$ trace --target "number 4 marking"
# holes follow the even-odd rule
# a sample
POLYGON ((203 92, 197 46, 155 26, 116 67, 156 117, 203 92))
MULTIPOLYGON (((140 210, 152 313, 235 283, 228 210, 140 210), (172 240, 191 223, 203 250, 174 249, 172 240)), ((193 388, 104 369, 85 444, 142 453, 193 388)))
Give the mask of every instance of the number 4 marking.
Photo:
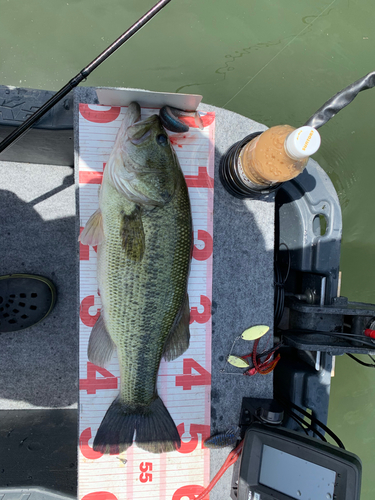
POLYGON ((211 385, 211 374, 206 370, 198 363, 193 359, 187 358, 183 360, 183 375, 176 375, 176 386, 181 386, 185 390, 191 390, 192 386, 211 385), (200 375, 194 375, 192 372, 193 368, 200 375))
POLYGON ((80 379, 80 390, 86 390, 88 394, 95 394, 98 389, 118 389, 118 379, 111 373, 109 371, 90 362, 87 362, 87 379, 80 379), (102 378, 97 378, 96 373, 102 374, 102 378))

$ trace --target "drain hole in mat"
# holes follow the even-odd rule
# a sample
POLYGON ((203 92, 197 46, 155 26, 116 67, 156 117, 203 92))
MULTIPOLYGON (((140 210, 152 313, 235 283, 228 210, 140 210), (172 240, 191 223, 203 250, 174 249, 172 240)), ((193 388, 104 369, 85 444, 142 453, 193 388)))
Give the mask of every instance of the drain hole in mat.
POLYGON ((0 307, 0 312, 4 311, 4 308, 2 307, 0 307))
POLYGON ((8 302, 11 304, 15 302, 11 299, 8 299, 8 302))
POLYGON ((5 318, 9 317, 9 314, 8 313, 4 313, 3 317, 5 318))
POLYGON ((15 294, 11 294, 10 296, 11 298, 15 298, 15 294))
POLYGON ((29 317, 25 314, 21 316, 22 319, 26 319, 29 317))
POLYGON ((15 309, 14 308, 13 313, 17 314, 18 312, 19 314, 19 310, 15 309))
POLYGON ((24 293, 20 293, 20 298, 26 298, 26 294, 24 293))
POLYGON ((25 303, 21 302, 19 302, 19 306, 24 307, 25 305, 25 303))
POLYGON ((11 324, 15 324, 18 322, 14 319, 12 319, 7 322, 11 324))
POLYGON ((5 306, 7 308, 11 307, 9 306, 11 305, 7 303, 5 306))
POLYGON ((30 308, 32 310, 36 310, 37 308, 37 306, 33 305, 31 305, 30 308))
POLYGON ((3 297, 0 296, 0 305, 3 301, 3 297))
POLYGON ((31 293, 31 297, 34 298, 38 297, 37 296, 37 293, 31 293))

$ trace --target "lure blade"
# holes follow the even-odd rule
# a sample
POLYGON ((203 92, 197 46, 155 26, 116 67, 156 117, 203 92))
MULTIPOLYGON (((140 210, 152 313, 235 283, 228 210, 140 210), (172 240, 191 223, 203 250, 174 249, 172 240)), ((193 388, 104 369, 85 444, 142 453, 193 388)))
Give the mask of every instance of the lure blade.
POLYGON ((249 367, 249 363, 243 359, 237 356, 231 355, 227 358, 228 363, 229 363, 233 366, 240 368, 247 368, 249 367))
POLYGON ((270 328, 266 325, 257 325, 247 329, 242 333, 241 338, 245 340, 251 341, 256 340, 260 338, 268 332, 270 328))

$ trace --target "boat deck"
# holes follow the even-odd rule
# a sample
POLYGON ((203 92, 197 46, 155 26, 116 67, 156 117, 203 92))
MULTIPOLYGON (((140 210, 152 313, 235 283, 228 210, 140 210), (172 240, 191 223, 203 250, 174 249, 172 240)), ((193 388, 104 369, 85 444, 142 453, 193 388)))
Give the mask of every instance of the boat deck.
MULTIPOLYGON (((78 280, 79 266, 77 241, 76 188, 73 167, 22 163, 0 162, 2 225, 2 240, 0 266, 1 275, 17 273, 39 274, 48 277, 56 284, 58 296, 55 308, 43 323, 21 332, 1 334, 1 348, 2 383, 0 387, 0 412, 8 418, 1 418, 0 447, 9 442, 5 472, 6 482, 0 486, 40 486, 53 487, 65 493, 75 493, 77 433, 73 423, 77 413, 78 391, 78 280), (53 462, 46 455, 42 438, 40 431, 61 451, 53 462), (38 426, 33 418, 43 408, 50 425, 38 426), (19 445, 4 436, 20 435, 17 429, 21 426, 25 435, 19 445), (30 468, 18 467, 20 454, 30 456, 30 468), (44 470, 44 475, 33 474, 32 466, 44 470), (70 430, 68 434, 59 430, 68 426, 70 430), (58 480, 63 469, 65 473, 63 481, 58 480), (35 444, 29 448, 25 447, 28 441, 35 444)), ((272 197, 267 200, 239 200, 229 195, 220 183, 218 169, 221 156, 234 143, 250 133, 267 128, 251 120, 225 110, 202 104, 199 109, 216 112, 213 265, 211 433, 225 431, 230 425, 238 423, 241 401, 244 396, 271 398, 273 392, 272 375, 249 377, 238 377, 226 372, 225 362, 234 340, 244 329, 257 324, 268 324, 271 328, 270 333, 262 340, 261 347, 272 341, 273 311, 273 275, 274 205, 272 197)), ((228 498, 232 471, 229 469, 211 495, 212 500, 228 498)), ((217 472, 229 452, 227 449, 211 451, 211 477, 217 472)), ((251 351, 251 344, 237 342, 235 355, 251 351)))

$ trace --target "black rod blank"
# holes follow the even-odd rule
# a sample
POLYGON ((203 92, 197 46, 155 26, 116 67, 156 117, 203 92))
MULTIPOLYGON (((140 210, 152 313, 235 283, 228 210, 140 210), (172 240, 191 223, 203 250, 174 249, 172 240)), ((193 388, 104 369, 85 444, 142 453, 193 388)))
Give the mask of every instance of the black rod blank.
POLYGON ((10 134, 0 143, 0 153, 2 152, 27 132, 29 128, 74 88, 81 82, 86 79, 89 74, 111 55, 139 30, 167 4, 172 0, 161 0, 156 4, 125 32, 108 47, 88 65, 83 69, 62 88, 50 99, 10 134))

